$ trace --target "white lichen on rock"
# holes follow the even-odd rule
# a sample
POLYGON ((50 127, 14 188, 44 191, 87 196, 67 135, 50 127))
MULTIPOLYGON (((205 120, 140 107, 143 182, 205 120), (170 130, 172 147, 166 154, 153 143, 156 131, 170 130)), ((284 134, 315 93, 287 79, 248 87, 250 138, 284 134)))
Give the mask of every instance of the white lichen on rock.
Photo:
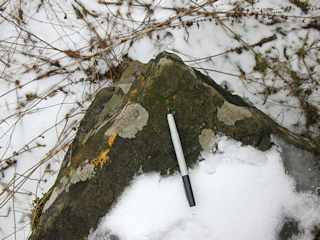
POLYGON ((203 150, 209 151, 213 148, 215 144, 217 139, 215 133, 212 129, 203 129, 200 135, 199 136, 199 142, 203 150))
POLYGON ((146 109, 141 106, 140 104, 135 103, 125 107, 125 108, 119 115, 115 120, 111 127, 104 134, 111 137, 114 133, 118 133, 119 136, 123 138, 135 138, 135 136, 137 132, 142 130, 145 125, 147 125, 148 117, 149 119, 149 114, 146 109))
POLYGON ((251 112, 245 108, 240 106, 237 106, 226 101, 225 101, 221 108, 218 108, 217 116, 219 120, 220 121, 221 121, 227 125, 232 126, 238 121, 243 119, 252 117, 253 116, 251 112))
POLYGON ((69 179, 65 176, 62 177, 57 185, 54 189, 50 197, 50 198, 45 205, 43 209, 44 213, 51 205, 60 194, 64 191, 68 192, 71 185, 81 181, 85 181, 92 178, 95 174, 94 170, 95 166, 94 164, 86 164, 83 168, 80 166, 75 170, 71 170, 69 174, 69 179))
POLYGON ((119 88, 120 87, 124 94, 127 94, 129 91, 132 85, 132 83, 127 83, 129 84, 118 84, 119 88))
POLYGON ((77 169, 78 170, 71 170, 69 174, 70 178, 70 181, 68 181, 72 184, 74 184, 80 181, 86 181, 87 179, 91 179, 94 175, 94 171, 95 165, 93 164, 86 164, 82 169, 80 165, 77 169))
POLYGON ((68 178, 64 176, 60 179, 60 181, 59 182, 52 192, 52 193, 49 199, 44 206, 42 211, 45 212, 52 204, 59 195, 64 191, 65 187, 66 186, 68 182, 68 178))

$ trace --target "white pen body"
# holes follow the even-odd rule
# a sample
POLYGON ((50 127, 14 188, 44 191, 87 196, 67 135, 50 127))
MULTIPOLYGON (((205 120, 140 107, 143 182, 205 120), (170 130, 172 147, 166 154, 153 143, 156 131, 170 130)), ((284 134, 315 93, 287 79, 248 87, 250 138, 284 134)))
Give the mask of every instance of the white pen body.
POLYGON ((181 143, 177 129, 173 115, 170 112, 167 116, 168 123, 170 130, 171 136, 175 151, 179 166, 180 170, 182 176, 188 175, 188 172, 182 148, 181 143))

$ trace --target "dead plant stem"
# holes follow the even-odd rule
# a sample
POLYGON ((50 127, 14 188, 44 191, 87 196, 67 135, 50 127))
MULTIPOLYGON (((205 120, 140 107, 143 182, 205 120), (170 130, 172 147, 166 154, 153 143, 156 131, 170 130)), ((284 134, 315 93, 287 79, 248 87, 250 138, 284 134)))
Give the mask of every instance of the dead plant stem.
MULTIPOLYGON (((69 64, 65 65, 50 72, 49 71, 49 75, 54 72, 61 70, 79 63, 94 57, 99 54, 109 51, 113 49, 130 40, 138 38, 161 27, 167 25, 173 21, 191 13, 198 9, 203 8, 206 6, 211 4, 217 0, 213 0, 215 1, 207 1, 207 2, 203 4, 180 13, 175 16, 170 18, 147 29, 143 31, 135 32, 134 32, 128 37, 119 41, 118 42, 99 51, 91 55, 87 56, 84 57, 76 61, 69 64)), ((35 79, 40 79, 44 77, 48 76, 48 73, 39 76, 35 79)))

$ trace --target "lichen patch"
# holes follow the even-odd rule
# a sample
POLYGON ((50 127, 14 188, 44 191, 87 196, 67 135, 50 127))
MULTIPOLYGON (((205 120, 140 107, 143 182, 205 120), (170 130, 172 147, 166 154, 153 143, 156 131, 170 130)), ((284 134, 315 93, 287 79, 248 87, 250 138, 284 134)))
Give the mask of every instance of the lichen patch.
POLYGON ((78 170, 71 170, 69 174, 70 178, 70 181, 68 181, 72 184, 74 184, 81 181, 86 181, 87 179, 91 179, 94 175, 94 164, 88 164, 83 167, 83 169, 80 165, 77 169, 78 170))
POLYGON ((237 106, 226 101, 225 101, 221 108, 218 108, 217 116, 219 120, 220 121, 224 122, 227 125, 232 126, 238 121, 243 119, 252 117, 252 113, 250 111, 243 107, 237 106))
POLYGON ((124 94, 127 94, 129 91, 132 85, 131 83, 127 84, 120 84, 118 85, 122 90, 124 94))
POLYGON ((68 178, 64 176, 65 177, 62 177, 57 185, 54 189, 49 199, 44 206, 42 211, 45 212, 52 204, 59 195, 64 191, 65 187, 66 186, 68 182, 68 178))
POLYGON ((135 138, 137 132, 142 130, 145 125, 147 125, 148 117, 149 119, 149 114, 146 109, 141 106, 140 104, 135 103, 133 104, 127 105, 123 111, 121 112, 112 125, 105 133, 105 135, 110 136, 114 135, 116 132, 120 137, 125 138, 135 138))
POLYGON ((214 146, 215 142, 216 144, 216 138, 217 140, 215 133, 212 129, 203 129, 200 135, 199 136, 199 142, 203 150, 211 150, 214 146))
POLYGON ((68 192, 71 185, 81 181, 85 181, 92 178, 95 174, 94 169, 95 165, 93 164, 86 164, 83 168, 80 166, 75 170, 71 170, 69 174, 69 178, 65 176, 62 177, 57 185, 54 189, 49 199, 43 209, 44 213, 51 205, 60 194, 64 191, 68 192))

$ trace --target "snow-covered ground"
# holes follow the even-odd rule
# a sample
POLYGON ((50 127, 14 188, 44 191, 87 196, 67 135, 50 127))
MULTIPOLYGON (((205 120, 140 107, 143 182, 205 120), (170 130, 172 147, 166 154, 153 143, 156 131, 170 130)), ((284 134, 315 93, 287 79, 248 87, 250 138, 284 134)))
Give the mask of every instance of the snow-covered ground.
MULTIPOLYGON (((75 134, 77 126, 98 90, 110 84, 110 79, 104 75, 110 65, 129 58, 121 58, 126 54, 130 58, 146 62, 164 50, 178 54, 187 64, 207 74, 234 93, 249 99, 257 107, 291 130, 300 133, 305 131, 306 118, 301 106, 301 100, 306 100, 310 106, 319 106, 319 30, 307 26, 319 18, 319 1, 311 1, 305 10, 302 3, 298 6, 287 0, 234 1, 220 0, 210 5, 207 1, 162 0, 144 1, 40 0, 5 0, 0 5, 0 70, 0 175, 0 183, 3 189, 0 196, 0 237, 6 239, 26 239, 30 233, 30 219, 35 199, 40 198, 48 191, 54 182, 65 153, 75 134), (178 14, 182 17, 167 21, 178 14), (267 61, 271 68, 264 68, 267 61)), ((232 235, 236 229, 243 239, 257 239, 263 233, 271 239, 279 228, 278 223, 286 216, 299 220, 307 236, 311 221, 319 222, 319 215, 307 216, 311 211, 315 211, 315 200, 307 193, 295 193, 292 179, 284 173, 277 148, 263 154, 249 147, 242 147, 230 140, 222 139, 219 144, 219 152, 206 155, 206 160, 193 167, 191 173, 197 204, 195 208, 188 209, 181 188, 179 174, 162 179, 157 173, 138 176, 124 195, 116 208, 106 217, 110 223, 102 223, 102 229, 110 229, 124 238, 149 239, 166 238, 177 239, 177 233, 182 239, 195 238, 194 232, 205 238, 211 239, 223 233, 232 235), (112 224, 125 221, 118 216, 130 206, 145 214, 146 222, 155 223, 156 228, 146 226, 142 228, 129 224, 119 224, 127 229, 115 229, 112 224), (159 213, 158 219, 150 220, 149 209, 141 209, 141 206, 152 206, 151 212, 159 213), (144 188, 158 188, 149 196, 140 198, 144 188), (173 210, 166 213, 165 209, 180 208, 177 215, 173 210), (236 151, 242 151, 241 157, 233 158, 236 151), (293 208, 301 210, 300 217, 293 212, 293 208), (254 237, 248 237, 244 231, 249 231, 254 237), (130 196, 130 203, 125 197, 130 196)), ((135 212, 127 212, 128 219, 141 223, 144 219, 135 219, 135 212)), ((315 124, 308 129, 315 135, 319 125, 315 124)))
POLYGON ((294 239, 307 240, 312 239, 310 234, 315 224, 320 222, 320 207, 318 197, 310 194, 295 192, 295 181, 285 173, 279 151, 276 147, 264 153, 249 146, 243 146, 238 142, 222 137, 218 142, 217 151, 213 153, 203 152, 203 160, 191 169, 190 176, 196 203, 195 207, 190 207, 186 198, 180 173, 176 173, 172 176, 161 177, 159 173, 143 174, 138 174, 122 195, 113 210, 103 218, 97 230, 90 235, 88 239, 95 240, 108 239, 108 236, 115 235, 124 240, 137 239, 167 240, 186 239, 200 239, 247 240, 252 239, 271 240, 276 239, 286 218, 299 222, 299 228, 304 230, 304 235, 294 236, 294 239))

